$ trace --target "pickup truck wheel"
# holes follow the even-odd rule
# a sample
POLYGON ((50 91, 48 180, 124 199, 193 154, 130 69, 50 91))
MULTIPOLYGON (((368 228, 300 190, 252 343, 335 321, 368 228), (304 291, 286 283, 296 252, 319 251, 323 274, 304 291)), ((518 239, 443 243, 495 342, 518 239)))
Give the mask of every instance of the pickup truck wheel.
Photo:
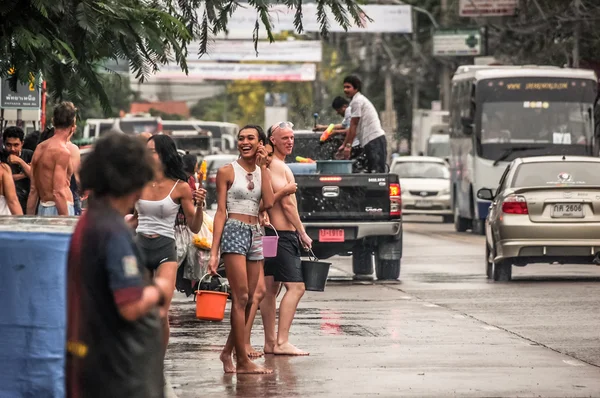
POLYGON ((512 277, 512 264, 506 260, 502 260, 494 264, 493 277, 494 281, 503 282, 509 282, 512 277))
POLYGON ((401 263, 401 259, 395 260, 388 260, 376 259, 376 275, 378 280, 397 280, 400 275, 401 263))
POLYGON ((358 246, 353 249, 352 262, 353 274, 356 276, 368 276, 370 277, 373 273, 372 255, 372 251, 361 246, 358 246))

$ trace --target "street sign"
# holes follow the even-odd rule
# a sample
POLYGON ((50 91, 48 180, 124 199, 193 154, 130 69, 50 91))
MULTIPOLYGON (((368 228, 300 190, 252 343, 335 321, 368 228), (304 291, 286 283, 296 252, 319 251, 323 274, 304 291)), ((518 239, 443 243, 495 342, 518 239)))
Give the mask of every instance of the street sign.
POLYGON ((515 11, 518 5, 519 0, 460 0, 459 7, 459 15, 462 17, 488 17, 507 16, 511 16, 515 14, 515 11))
POLYGON ((433 41, 433 56, 475 56, 481 54, 481 35, 479 30, 474 29, 472 30, 442 30, 434 32, 433 41))
POLYGON ((39 86, 34 83, 17 83, 17 91, 13 92, 10 88, 8 79, 4 78, 0 80, 0 108, 5 109, 9 109, 13 108, 18 109, 40 109, 41 103, 41 95, 39 86))

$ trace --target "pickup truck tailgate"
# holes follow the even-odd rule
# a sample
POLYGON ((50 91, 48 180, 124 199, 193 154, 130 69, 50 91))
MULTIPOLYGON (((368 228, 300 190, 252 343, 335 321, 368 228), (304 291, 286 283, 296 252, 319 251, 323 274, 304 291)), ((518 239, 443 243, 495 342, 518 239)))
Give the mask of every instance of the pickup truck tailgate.
POLYGON ((389 187, 390 183, 398 183, 398 176, 394 174, 356 174, 324 175, 315 174, 311 175, 295 175, 298 186, 297 194, 299 215, 303 221, 315 221, 338 220, 342 221, 390 220, 390 200, 389 187))

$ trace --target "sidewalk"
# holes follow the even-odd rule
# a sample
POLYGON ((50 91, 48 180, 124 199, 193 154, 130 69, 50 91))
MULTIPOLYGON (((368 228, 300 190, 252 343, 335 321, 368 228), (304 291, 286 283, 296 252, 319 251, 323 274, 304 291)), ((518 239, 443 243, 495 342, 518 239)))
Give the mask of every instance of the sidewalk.
MULTIPOLYGON (((600 369, 577 361, 504 331, 427 302, 420 301, 400 291, 401 283, 380 285, 330 282, 324 293, 308 292, 301 303, 291 334, 293 343, 312 354, 308 357, 267 357, 256 361, 276 370, 273 375, 224 375, 218 356, 227 336, 229 320, 219 323, 201 322, 195 319, 195 303, 179 294, 173 299, 171 341, 164 367, 177 397, 230 397, 359 397, 370 396, 393 397, 505 397, 510 396, 531 397, 600 396, 600 369)), ((262 328, 259 315, 253 333, 253 342, 256 348, 262 347, 262 328)))

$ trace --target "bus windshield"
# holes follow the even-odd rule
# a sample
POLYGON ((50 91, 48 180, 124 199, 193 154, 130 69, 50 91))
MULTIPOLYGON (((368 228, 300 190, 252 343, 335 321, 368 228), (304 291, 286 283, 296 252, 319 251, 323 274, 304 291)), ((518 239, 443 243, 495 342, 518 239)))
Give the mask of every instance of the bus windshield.
POLYGON ((510 160, 516 156, 526 156, 534 153, 525 154, 527 145, 535 148, 536 154, 570 154, 585 155, 590 153, 593 139, 593 104, 596 90, 593 82, 575 79, 526 78, 496 79, 480 82, 477 92, 477 107, 476 124, 478 136, 478 154, 483 158, 495 160, 512 147, 521 147, 519 155, 515 154, 510 160))
POLYGON ((119 127, 124 133, 131 134, 139 134, 145 132, 153 134, 157 133, 158 131, 159 124, 157 120, 131 120, 121 119, 119 123, 119 127))

